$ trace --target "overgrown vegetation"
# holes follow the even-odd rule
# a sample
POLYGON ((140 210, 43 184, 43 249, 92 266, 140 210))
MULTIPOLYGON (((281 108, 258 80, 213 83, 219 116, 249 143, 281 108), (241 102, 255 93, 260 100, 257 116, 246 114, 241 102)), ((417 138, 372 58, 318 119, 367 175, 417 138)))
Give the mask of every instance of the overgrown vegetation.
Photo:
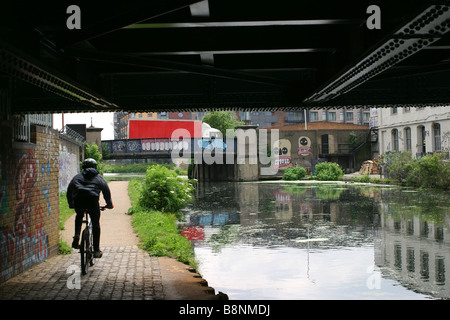
POLYGON ((429 154, 423 157, 413 159, 410 152, 391 152, 384 155, 382 159, 386 175, 404 185, 417 188, 421 188, 450 189, 450 162, 445 159, 445 154, 436 153, 432 155, 429 154))
POLYGON ((344 174, 344 172, 340 166, 338 164, 330 162, 324 162, 317 164, 315 167, 315 177, 317 180, 326 181, 335 181, 341 179, 344 174))
POLYGON ((306 169, 302 167, 288 167, 290 168, 286 168, 283 174, 282 179, 285 180, 292 181, 296 180, 300 180, 306 176, 306 169))
POLYGON ((153 165, 147 169, 147 172, 140 189, 140 194, 137 205, 145 210, 154 210, 164 212, 169 212, 175 214, 180 220, 181 218, 180 208, 181 209, 193 200, 193 181, 184 179, 180 177, 173 171, 163 166, 153 165))
POLYGON ((190 265, 196 267, 194 250, 189 241, 184 237, 180 233, 177 226, 177 220, 183 218, 179 210, 192 200, 193 194, 193 189, 192 182, 181 178, 177 177, 176 173, 162 166, 156 166, 149 167, 144 182, 136 179, 130 181, 128 190, 132 206, 128 213, 132 215, 132 224, 142 243, 140 246, 151 255, 156 256, 166 256, 173 257, 182 262, 190 265))

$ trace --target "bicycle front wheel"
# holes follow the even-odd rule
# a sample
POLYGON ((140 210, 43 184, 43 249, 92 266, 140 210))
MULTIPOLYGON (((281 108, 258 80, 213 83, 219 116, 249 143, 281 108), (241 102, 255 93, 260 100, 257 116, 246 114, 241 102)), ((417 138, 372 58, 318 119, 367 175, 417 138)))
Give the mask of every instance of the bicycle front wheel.
POLYGON ((89 235, 87 231, 88 230, 84 230, 82 234, 82 237, 80 245, 81 266, 81 270, 83 275, 87 274, 89 268, 90 250, 89 235))

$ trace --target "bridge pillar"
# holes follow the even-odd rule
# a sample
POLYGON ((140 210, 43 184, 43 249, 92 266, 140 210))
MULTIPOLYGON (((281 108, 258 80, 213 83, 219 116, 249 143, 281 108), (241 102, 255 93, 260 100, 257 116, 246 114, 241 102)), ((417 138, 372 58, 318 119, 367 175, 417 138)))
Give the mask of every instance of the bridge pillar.
POLYGON ((257 150, 258 142, 257 125, 245 125, 236 127, 237 141, 237 150, 235 170, 235 181, 254 181, 259 179, 258 153, 257 150))

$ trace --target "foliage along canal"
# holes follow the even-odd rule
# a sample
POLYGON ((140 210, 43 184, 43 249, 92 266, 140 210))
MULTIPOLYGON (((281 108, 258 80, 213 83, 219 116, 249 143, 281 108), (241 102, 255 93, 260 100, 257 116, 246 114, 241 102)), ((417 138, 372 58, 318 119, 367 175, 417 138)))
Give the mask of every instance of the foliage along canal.
POLYGON ((273 182, 227 183, 202 183, 197 187, 196 202, 183 210, 187 222, 183 234, 191 240, 194 246, 200 272, 212 287, 227 294, 232 299, 450 299, 450 234, 449 225, 450 219, 449 192, 410 189, 393 186, 376 186, 352 183, 292 183, 277 181, 273 182))

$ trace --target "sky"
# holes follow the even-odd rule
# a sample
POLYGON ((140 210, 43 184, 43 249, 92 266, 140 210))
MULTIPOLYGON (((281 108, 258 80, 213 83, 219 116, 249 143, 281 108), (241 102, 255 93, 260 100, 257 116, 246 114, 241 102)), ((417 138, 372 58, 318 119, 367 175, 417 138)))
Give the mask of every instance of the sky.
MULTIPOLYGON (((64 124, 86 124, 87 128, 91 126, 91 118, 93 126, 99 128, 103 128, 101 135, 102 140, 114 140, 113 121, 113 112, 107 113, 103 112, 101 113, 64 113, 64 124)), ((53 114, 53 128, 60 130, 62 129, 62 114, 53 114)))

